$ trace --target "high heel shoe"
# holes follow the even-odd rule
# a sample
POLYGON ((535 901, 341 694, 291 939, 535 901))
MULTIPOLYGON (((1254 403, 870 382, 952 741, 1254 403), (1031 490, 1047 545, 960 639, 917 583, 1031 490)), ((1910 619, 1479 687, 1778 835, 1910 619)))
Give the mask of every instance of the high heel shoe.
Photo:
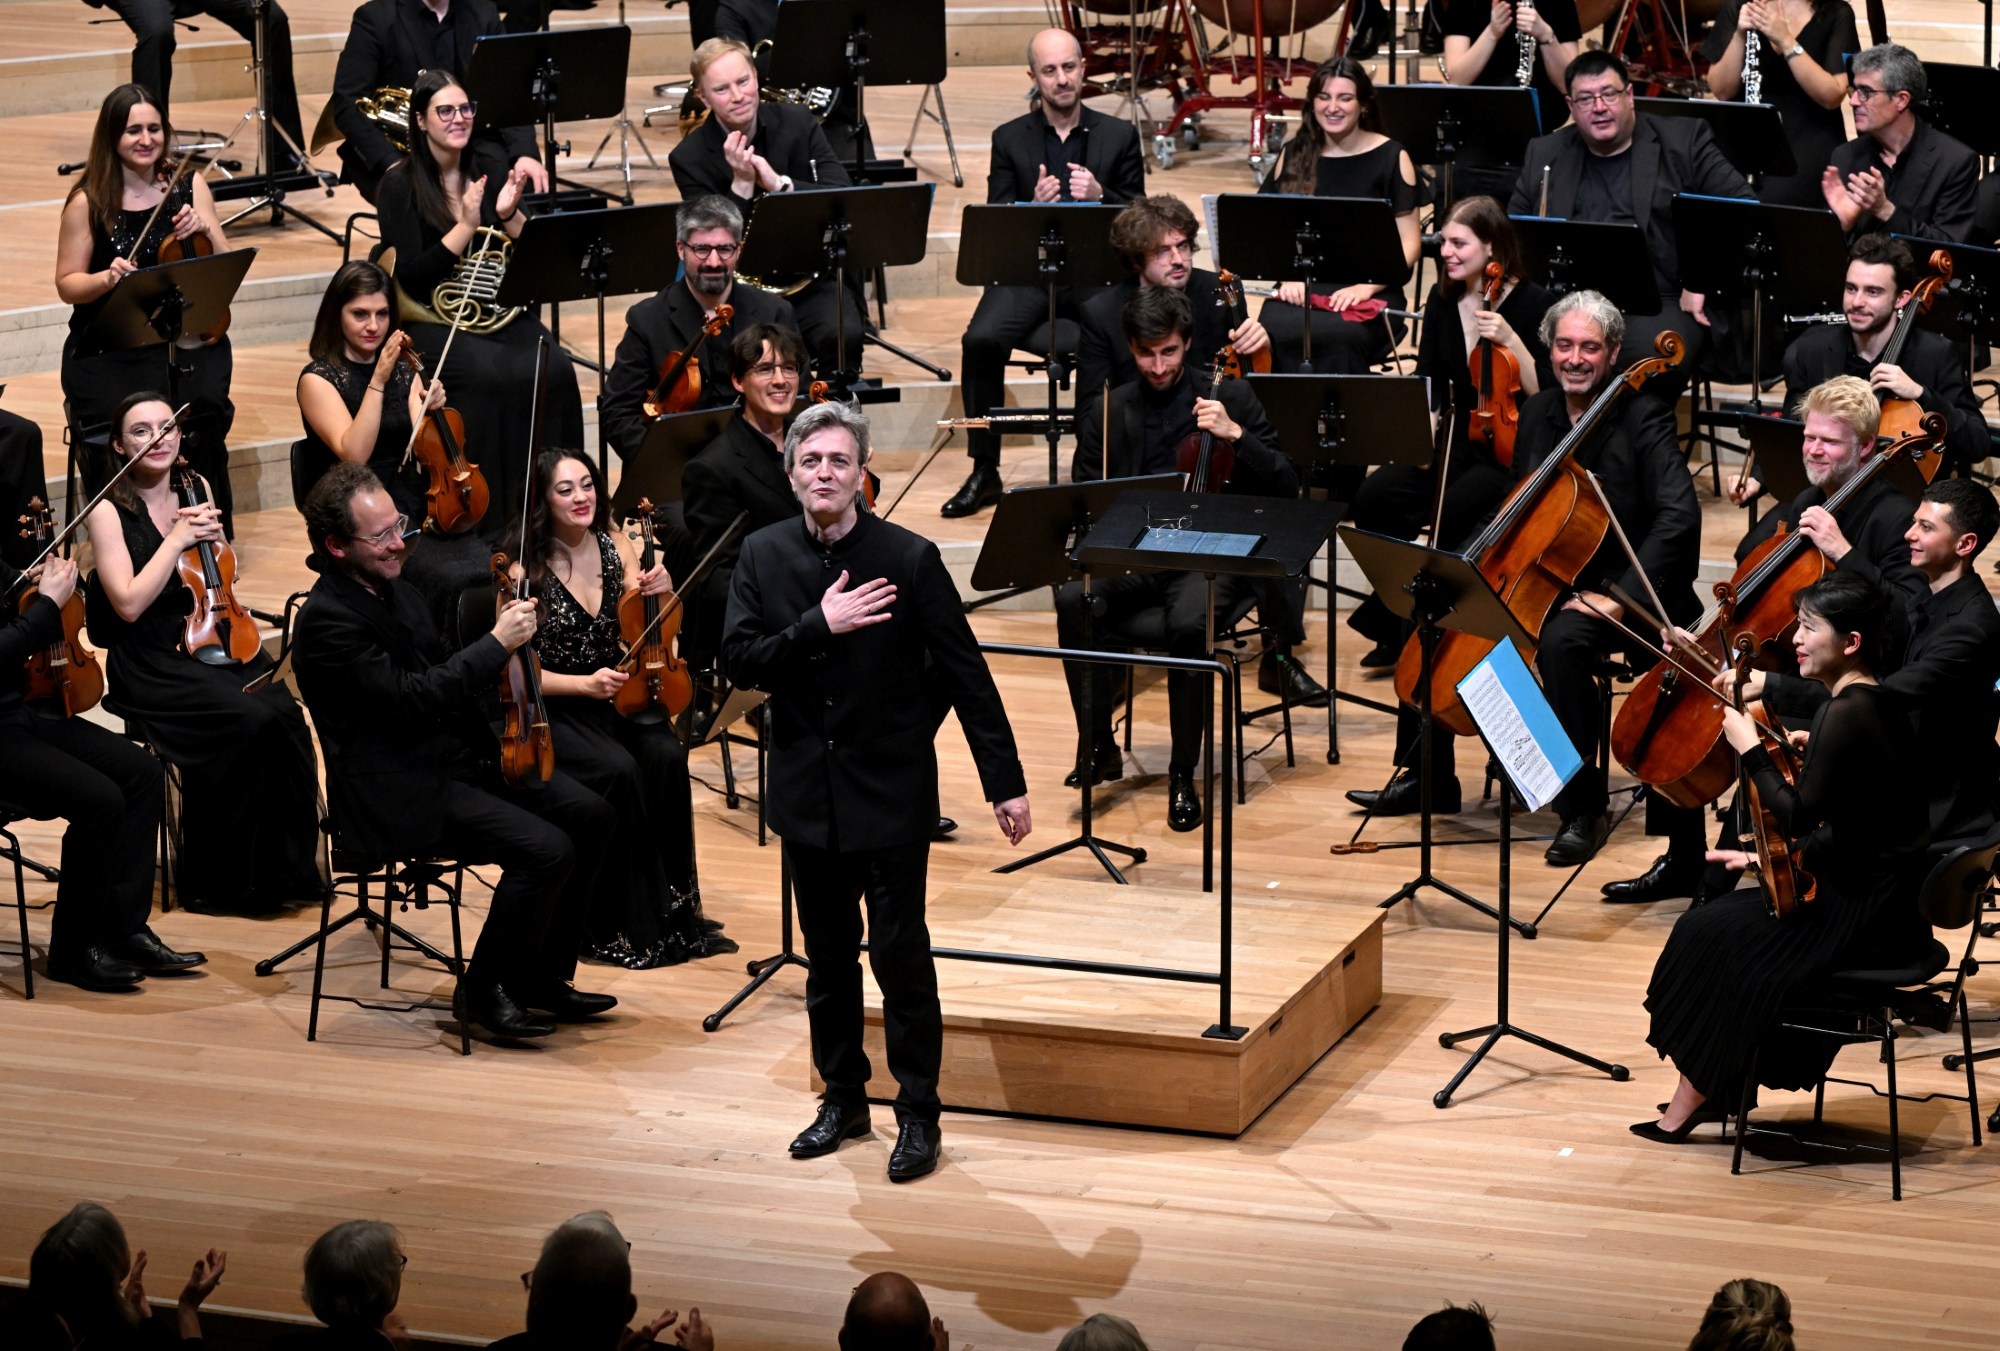
MULTIPOLYGON (((1671 1131, 1662 1128, 1657 1121, 1646 1121, 1632 1124, 1629 1129, 1634 1134, 1651 1142, 1676 1145, 1687 1143, 1691 1132, 1695 1127, 1706 1124, 1719 1124, 1727 1121, 1727 1115, 1719 1111, 1703 1107, 1692 1112, 1679 1128, 1671 1131)), ((1660 1109, 1663 1113, 1667 1106, 1663 1104, 1660 1109)))

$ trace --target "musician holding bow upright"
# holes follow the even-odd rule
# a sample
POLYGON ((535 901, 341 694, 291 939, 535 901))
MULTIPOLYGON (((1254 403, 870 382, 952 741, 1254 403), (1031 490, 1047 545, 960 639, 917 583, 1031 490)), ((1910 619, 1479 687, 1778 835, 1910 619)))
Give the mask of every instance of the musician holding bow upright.
MULTIPOLYGON (((1072 481, 1176 472, 1181 443, 1204 432, 1233 448, 1235 465, 1224 491, 1276 497, 1295 497, 1299 480, 1253 392, 1243 380, 1223 380, 1212 397, 1190 364, 1203 356, 1190 350, 1195 321, 1187 297, 1171 287, 1144 287, 1126 304, 1121 326, 1141 379, 1113 390, 1108 403, 1110 445, 1105 445, 1104 411, 1079 423, 1072 481)), ((1087 642, 1082 583, 1066 584, 1055 597, 1059 642, 1069 649, 1108 644, 1121 630, 1148 615, 1161 616, 1171 657, 1203 658, 1211 654, 1206 582, 1199 573, 1157 572, 1092 580, 1091 642, 1087 642)), ((1076 766, 1064 785, 1079 788, 1086 773, 1094 784, 1123 777, 1123 755, 1112 730, 1113 701, 1107 665, 1064 663, 1078 730, 1076 766), (1090 699, 1090 721, 1085 721, 1086 680, 1090 699)), ((1203 677, 1175 671, 1168 676, 1171 740, 1168 775, 1169 825, 1174 831, 1192 831, 1202 822, 1202 805, 1193 780, 1204 742, 1203 677)), ((1217 613, 1227 611, 1248 581, 1220 575, 1215 580, 1217 613)))
POLYGON ((686 410, 726 407, 738 399, 728 375, 729 349, 736 336, 757 325, 774 324, 796 331, 797 323, 790 301, 765 289, 735 282, 734 267, 744 233, 743 213, 728 196, 710 194, 682 204, 676 215, 677 246, 684 277, 627 310, 625 331, 606 382, 601 414, 612 446, 626 462, 638 451, 650 419, 643 406, 660 381, 671 354, 695 349, 702 383, 701 397, 686 410), (732 315, 712 337, 704 329, 725 303, 732 315))
MULTIPOLYGON (((1122 205, 1144 194, 1144 154, 1132 125, 1087 107, 1082 99, 1083 53, 1074 36, 1062 29, 1045 29, 1028 46, 1028 69, 1038 106, 993 130, 986 200, 988 204, 1082 202, 1122 205)), ((1046 287, 990 286, 985 289, 962 340, 962 399, 966 417, 984 417, 1003 404, 1007 358, 1017 345, 1036 331, 1046 332, 1049 305, 1046 287)), ((972 472, 941 510, 945 517, 969 517, 996 501, 1004 490, 999 470, 1001 433, 975 428, 966 433, 972 472)), ((1079 307, 1096 293, 1095 289, 1060 288, 1055 292, 1058 318, 1079 319, 1079 307)))
POLYGON ((503 1039, 545 1036, 560 1022, 588 1020, 613 1008, 615 998, 574 989, 579 926, 616 814, 610 804, 558 770, 538 792, 506 786, 499 768, 499 749, 478 700, 495 686, 510 655, 532 639, 536 624, 535 602, 514 600, 502 608, 492 630, 449 657, 418 594, 400 581, 405 520, 382 485, 363 464, 341 464, 322 477, 303 507, 318 579, 298 619, 292 651, 295 674, 327 753, 327 799, 336 830, 345 846, 391 857, 449 857, 469 863, 496 862, 503 871, 463 980, 466 1016, 503 1039))
POLYGON ((1852 237, 1868 233, 1892 233, 1955 242, 1968 242, 1973 231, 1981 160, 1968 146, 1937 130, 1916 113, 1927 97, 1927 79, 1921 59, 1906 48, 1885 42, 1856 53, 1849 66, 1849 99, 1857 137, 1834 149, 1821 181, 1823 199, 1852 237))
POLYGON ((868 419, 841 402, 825 402, 805 410, 786 434, 784 462, 805 514, 749 536, 734 575, 722 654, 726 673, 737 685, 767 691, 771 766, 766 810, 783 843, 811 965, 806 994, 814 1064, 827 1088, 817 1118, 789 1147, 797 1159, 830 1154, 846 1139, 870 1135, 859 947, 865 898, 870 965, 882 992, 889 1070, 897 1081, 898 1138, 888 1164, 890 1181, 905 1182, 933 1171, 940 1153, 938 1080, 943 1027, 924 909, 928 854, 939 806, 935 743, 945 712, 955 710, 1001 831, 1015 845, 1030 833, 1031 819, 1024 778, 1003 704, 934 543, 856 507, 868 453, 868 419))

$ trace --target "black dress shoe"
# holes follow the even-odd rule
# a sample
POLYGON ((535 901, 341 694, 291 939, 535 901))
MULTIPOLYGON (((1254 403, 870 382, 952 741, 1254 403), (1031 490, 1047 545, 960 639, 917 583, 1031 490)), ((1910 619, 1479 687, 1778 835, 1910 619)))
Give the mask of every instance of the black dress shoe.
POLYGON ((996 466, 976 465, 971 473, 956 493, 942 505, 941 514, 948 518, 960 518, 972 515, 997 501, 1004 494, 1004 485, 996 466))
POLYGON ((1592 859, 1608 837, 1610 830, 1609 815, 1574 815, 1565 819, 1559 832, 1545 852, 1545 861, 1554 866, 1570 867, 1585 863, 1592 859))
MULTIPOLYGON (((1124 773, 1122 751, 1115 737, 1107 736, 1095 743, 1091 781, 1093 785, 1122 779, 1124 773)), ((1085 753, 1081 745, 1078 750, 1076 766, 1063 782, 1068 789, 1081 789, 1085 769, 1085 753)))
POLYGON ((934 841, 942 841, 953 835, 958 827, 958 823, 954 819, 941 815, 937 820, 932 837, 934 841))
POLYGON ((102 947, 93 945, 76 954, 51 954, 47 967, 48 977, 62 983, 74 985, 84 989, 103 992, 124 992, 134 990, 145 978, 144 973, 136 967, 111 955, 102 947))
POLYGON ((897 1183, 908 1182, 929 1174, 937 1167, 941 1146, 941 1131, 938 1123, 925 1121, 909 1121, 902 1124, 888 1164, 888 1180, 897 1183))
POLYGON ((519 1004, 497 983, 481 989, 467 991, 465 998, 465 1017, 500 1038, 519 1039, 547 1036, 556 1032, 556 1022, 534 1015, 519 1004))
POLYGON ((1687 1143, 1692 1130, 1703 1124, 1716 1124, 1727 1120, 1725 1114, 1697 1108, 1677 1129, 1669 1131, 1661 1127, 1657 1121, 1646 1121, 1632 1124, 1629 1129, 1632 1133, 1652 1142, 1675 1145, 1687 1143))
POLYGON ((1371 651, 1360 657, 1359 664, 1363 669, 1377 669, 1395 666, 1400 658, 1402 644, 1394 641, 1380 641, 1371 651))
POLYGON ((1325 708, 1328 702, 1328 690, 1309 673, 1304 665, 1288 654, 1265 653, 1259 665, 1258 687, 1261 692, 1280 695, 1286 704, 1296 707, 1325 708))
POLYGON ((1202 823, 1202 802, 1196 791, 1191 770, 1169 767, 1169 809, 1168 824, 1173 831, 1183 833, 1195 830, 1202 823))
POLYGON ((1661 854, 1646 871, 1638 877, 1610 882, 1600 887, 1604 902, 1613 904, 1638 903, 1695 897, 1700 889, 1705 865, 1699 859, 1691 866, 1684 864, 1669 852, 1661 854))
POLYGON ((793 1158, 802 1159, 818 1157, 833 1153, 844 1140, 869 1137, 872 1131, 868 1105, 865 1101, 853 1106, 844 1106, 836 1102, 823 1100, 814 1122, 791 1142, 789 1152, 793 1158))
POLYGON ((523 1001, 529 1008, 545 1012, 558 1022, 580 1022, 604 1015, 617 1006, 618 998, 605 994, 580 991, 567 982, 530 992, 523 1001))
POLYGON ((178 952, 166 946, 148 927, 106 946, 108 955, 146 973, 171 973, 187 970, 205 963, 205 954, 198 952, 178 952))
MULTIPOLYGON (((1350 790, 1345 795, 1348 800, 1377 816, 1392 816, 1418 813, 1421 808, 1421 780, 1419 775, 1408 770, 1399 772, 1386 790, 1350 790)), ((1433 782, 1432 807, 1433 814, 1449 815, 1461 811, 1461 789, 1456 775, 1433 782)))

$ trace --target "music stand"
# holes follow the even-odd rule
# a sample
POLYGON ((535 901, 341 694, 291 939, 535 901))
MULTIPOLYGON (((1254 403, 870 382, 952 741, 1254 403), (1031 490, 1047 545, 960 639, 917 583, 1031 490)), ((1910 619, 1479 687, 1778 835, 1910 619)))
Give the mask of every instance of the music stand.
MULTIPOLYGON (((1216 204, 1217 265, 1250 280, 1305 283, 1309 297, 1316 282, 1342 286, 1364 284, 1400 286, 1410 278, 1411 268, 1404 255, 1394 207, 1385 200, 1291 195, 1285 194, 1220 194, 1216 204)), ((1303 306, 1301 371, 1311 373, 1311 305, 1303 306)))
POLYGON ((628 26, 609 26, 478 36, 466 66, 465 87, 470 98, 479 105, 478 131, 535 123, 541 127, 544 162, 552 192, 563 181, 610 201, 608 191, 557 178, 556 120, 571 121, 622 116, 625 109, 626 83, 632 34, 628 26))
POLYGON ((1432 726, 1431 679, 1437 645, 1447 628, 1500 642, 1511 639, 1519 649, 1531 652, 1536 644, 1470 560, 1454 553, 1344 525, 1337 532, 1390 611, 1416 623, 1422 661, 1418 686, 1420 793, 1419 874, 1378 904, 1385 909, 1414 898, 1424 887, 1437 890, 1521 933, 1524 938, 1536 937, 1535 925, 1517 920, 1434 875, 1432 867, 1432 726))
POLYGON ((1636 224, 1575 221, 1539 216, 1512 216, 1531 278, 1560 296, 1581 289, 1597 290, 1627 315, 1657 315, 1662 307, 1651 255, 1643 233, 1636 224))
POLYGON ((247 248, 156 265, 129 273, 112 289, 89 328, 87 337, 105 350, 125 350, 167 344, 167 393, 171 407, 181 404, 180 383, 192 371, 191 350, 177 344, 185 332, 208 333, 223 320, 258 250, 247 248))
POLYGON ((2000 154, 2000 123, 1996 123, 1991 110, 2000 105, 2000 70, 1992 69, 1990 52, 1985 65, 1969 65, 1926 61, 1922 63, 1927 79, 1925 117, 1935 129, 1956 138, 1984 159, 2000 154))
POLYGON ((531 216, 525 222, 494 303, 504 308, 595 298, 597 319, 598 417, 598 484, 608 484, 608 437, 603 413, 606 361, 605 299, 609 295, 654 294, 674 280, 679 266, 675 253, 659 247, 659 241, 674 236, 678 204, 664 203, 644 206, 531 216))
POLYGON ((1734 168, 1760 185, 1764 176, 1789 176, 1798 173, 1798 165, 1776 108, 1767 104, 1751 104, 1710 99, 1635 98, 1638 113, 1659 117, 1680 117, 1706 122, 1718 148, 1734 168))
POLYGON ((1967 346, 1969 371, 1980 368, 1975 353, 1980 340, 1990 338, 2000 327, 2000 250, 1974 245, 1931 240, 1915 236, 1896 235, 1910 246, 1914 257, 1924 261, 1939 248, 1950 254, 1954 271, 1946 289, 1918 319, 1919 325, 1967 346))
POLYGON ((1092 288, 1115 284, 1129 275, 1129 267, 1109 243, 1110 226, 1122 208, 1105 205, 1072 203, 1030 204, 969 204, 963 208, 956 280, 962 285, 981 288, 997 285, 1047 289, 1047 423, 1045 427, 1051 486, 1059 482, 1057 400, 1063 370, 1056 337, 1059 288, 1092 288))
POLYGON ((1414 163, 1442 166, 1439 211, 1447 211, 1454 200, 1452 166, 1457 157, 1466 156, 1481 164, 1514 165, 1522 163, 1528 143, 1542 133, 1537 96, 1532 88, 1427 84, 1383 85, 1376 89, 1376 104, 1383 131, 1406 149, 1414 163))
POLYGON ((311 169, 309 155, 271 115, 266 69, 268 46, 268 14, 272 0, 251 0, 253 104, 222 144, 225 150, 248 125, 254 128, 257 138, 252 173, 210 182, 213 200, 253 199, 219 223, 226 229, 262 207, 271 208, 271 225, 281 225, 288 214, 315 229, 336 243, 345 243, 341 235, 286 202, 288 191, 318 188, 330 199, 335 193, 333 178, 311 169), (289 172, 271 160, 273 134, 291 150, 299 167, 289 172))
MULTIPOLYGON (((1358 469, 1389 464, 1426 466, 1435 458, 1426 381, 1423 377, 1367 374, 1249 375, 1248 379, 1276 433, 1281 451, 1303 469, 1317 462, 1358 469)), ((1329 578, 1322 584, 1328 595, 1328 634, 1326 646, 1326 684, 1331 697, 1394 716, 1396 706, 1339 690, 1336 683, 1337 649, 1336 595, 1365 601, 1366 595, 1338 585, 1333 574, 1337 561, 1329 555, 1329 578)), ((1340 763, 1337 721, 1330 703, 1327 763, 1340 763)))
POLYGON ((683 501, 682 472, 687 462, 723 433, 738 411, 735 404, 723 407, 664 416, 649 425, 632 457, 623 463, 618 487, 611 500, 615 512, 632 513, 642 497, 659 506, 683 501))
POLYGON ((1847 243, 1837 217, 1828 211, 1682 193, 1674 197, 1672 210, 1685 290, 1739 300, 1747 290, 1751 300, 1751 412, 1763 412, 1761 375, 1763 314, 1767 299, 1794 310, 1813 310, 1837 301, 1846 266, 1847 243))
MULTIPOLYGON (((1005 492, 998 502, 971 577, 972 588, 982 591, 1059 587, 1080 577, 1085 587, 1083 614, 1085 644, 1090 643, 1091 613, 1088 591, 1092 569, 1073 561, 1073 551, 1116 500, 1134 488, 1166 489, 1179 486, 1182 476, 1175 474, 1021 488, 1005 492)), ((1093 834, 1093 788, 1096 749, 1092 744, 1079 766, 1082 797, 1081 833, 1076 837, 999 868, 996 872, 1013 872, 1079 848, 1087 849, 1117 883, 1127 882, 1106 851, 1124 854, 1135 864, 1145 862, 1146 850, 1101 839, 1093 834)), ((1092 723, 1092 679, 1085 679, 1082 721, 1087 729, 1092 723)), ((1109 576, 1127 569, 1102 569, 1109 576)))
POLYGON ((866 86, 940 85, 947 76, 947 50, 944 6, 941 0, 788 0, 778 6, 770 66, 770 83, 777 88, 811 88, 852 84, 856 162, 848 166, 857 180, 868 174, 873 137, 867 136, 864 98, 866 86), (872 34, 880 34, 887 40, 873 45, 872 34))

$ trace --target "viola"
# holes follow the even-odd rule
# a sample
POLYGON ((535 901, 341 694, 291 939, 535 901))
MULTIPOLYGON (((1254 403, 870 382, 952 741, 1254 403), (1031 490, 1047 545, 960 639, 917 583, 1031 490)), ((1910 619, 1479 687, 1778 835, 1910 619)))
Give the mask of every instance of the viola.
MULTIPOLYGON (((1744 813, 1750 824, 1765 897, 1773 917, 1782 920, 1792 917, 1801 906, 1816 899, 1816 879, 1804 869, 1781 824, 1765 804, 1753 777, 1743 768, 1739 757, 1737 776, 1744 813)), ((1789 742, 1760 721, 1758 730, 1780 775, 1788 785, 1796 786, 1800 769, 1789 742)), ((1756 650, 1749 635, 1744 634, 1737 643, 1733 703, 1739 712, 1745 711, 1744 689, 1756 650)))
POLYGON ((642 409, 648 420, 695 409, 701 401, 703 392, 703 376, 698 350, 707 340, 717 337, 733 320, 733 306, 722 303, 705 323, 698 338, 684 351, 670 352, 663 360, 658 384, 644 398, 642 409))
MULTIPOLYGON (((553 738, 541 686, 541 671, 532 640, 510 654, 502 670, 499 685, 499 698, 502 710, 501 767, 506 784, 517 789, 544 789, 555 770, 553 738)), ((533 599, 527 561, 533 554, 529 536, 531 491, 526 486, 535 483, 534 466, 541 448, 548 391, 549 337, 538 338, 533 407, 524 473, 520 532, 521 576, 515 579, 507 553, 495 552, 490 563, 496 591, 496 614, 512 601, 533 599)))
MULTIPOLYGON (((490 492, 482 472, 464 455, 464 425, 460 414, 449 406, 426 410, 414 430, 410 451, 427 471, 425 530, 435 534, 461 534, 482 521, 490 502, 490 492)), ((421 391, 423 376, 421 358, 411 346, 405 346, 400 354, 413 370, 421 391)))
MULTIPOLYGON (((1463 551, 1532 638, 1538 639, 1549 614, 1569 591, 1610 530, 1610 516, 1573 455, 1622 398, 1679 365, 1686 351, 1679 335, 1669 330, 1655 338, 1657 357, 1643 359, 1610 380, 1545 460, 1510 492, 1491 522, 1463 551)), ((1477 732, 1457 693, 1457 686, 1496 644, 1452 629, 1439 640, 1432 660, 1430 702, 1435 722, 1461 737, 1477 732)), ((1418 706, 1423 666, 1421 634, 1413 634, 1397 660, 1395 689, 1402 702, 1418 706)))
MULTIPOLYGON (((95 654, 84 642, 85 606, 80 584, 61 608, 62 634, 56 641, 30 655, 25 668, 24 701, 59 700, 65 717, 73 717, 99 704, 104 690, 104 674, 95 654)), ((29 499, 29 513, 21 516, 20 538, 34 541, 46 550, 55 537, 51 509, 40 496, 29 499)), ((18 612, 25 613, 39 597, 39 589, 31 583, 20 593, 18 612)))
MULTIPOLYGON (((626 661, 634 665, 633 676, 616 692, 612 703, 618 712, 638 723, 655 724, 679 715, 692 701, 693 687, 687 664, 674 651, 681 624, 679 600, 669 592, 666 596, 645 594, 634 584, 620 598, 618 609, 621 637, 631 651, 626 661), (662 605, 671 605, 671 613, 662 616, 662 605)), ((641 543, 640 571, 650 571, 656 564, 654 504, 642 497, 633 520, 641 543)))
MULTIPOLYGON (((1186 476, 1187 492, 1221 492, 1234 472, 1234 444, 1216 441, 1211 432, 1200 430, 1184 437, 1175 450, 1176 470, 1186 476)), ((1231 345, 1226 343, 1217 356, 1207 398, 1214 401, 1225 378, 1240 378, 1241 364, 1231 345)))
MULTIPOLYGON (((1217 273, 1216 306, 1226 311, 1230 321, 1229 328, 1232 333, 1246 321, 1248 317, 1242 284, 1235 274, 1225 269, 1217 273)), ((1250 370, 1260 374, 1269 373, 1271 368, 1271 350, 1268 343, 1250 357, 1250 370)), ((1232 346, 1229 350, 1229 358, 1233 366, 1232 378, 1240 378, 1242 373, 1240 361, 1232 346)))
MULTIPOLYGON (((238 559, 227 541, 200 541, 183 552, 177 564, 178 578, 191 594, 191 604, 184 622, 182 650, 204 664, 222 666, 247 664, 261 651, 262 639, 253 616, 237 600, 234 593, 238 559)), ((171 475, 172 486, 182 507, 205 506, 212 501, 207 485, 182 456, 177 461, 171 475)))
MULTIPOLYGON (((1890 337, 1878 359, 1878 364, 1900 365, 1904 349, 1919 316, 1929 309, 1936 296, 1950 282, 1953 272, 1952 256, 1944 249, 1933 251, 1928 261, 1929 273, 1913 288, 1910 301, 1902 308, 1890 337)), ((1879 435, 1896 440, 1917 433, 1925 412, 1918 400, 1889 398, 1882 401, 1879 435)), ((1942 456, 1933 456, 1919 463, 1927 482, 1933 478, 1942 462, 1942 456)))
MULTIPOLYGON (((1612 722, 1611 751, 1621 765, 1677 806, 1698 808, 1717 799, 1737 777, 1722 729, 1723 699, 1699 673, 1716 674, 1729 663, 1728 653, 1747 640, 1761 659, 1783 645, 1796 624, 1793 596, 1825 575, 1829 561, 1807 537, 1781 526, 1742 560, 1729 580, 1715 584, 1716 605, 1691 631, 1693 651, 1680 646, 1681 658, 1660 664, 1640 676, 1612 722)), ((1917 431, 1868 458, 1847 483, 1823 504, 1837 518, 1843 506, 1900 458, 1935 461, 1947 426, 1942 414, 1931 413, 1917 431)))
MULTIPOLYGON (((1511 467, 1519 420, 1518 400, 1522 390, 1520 364, 1514 353, 1507 347, 1482 336, 1470 356, 1471 379, 1478 392, 1477 406, 1469 413, 1469 436, 1486 443, 1498 465, 1511 467)), ((1488 312, 1497 311, 1504 285, 1504 267, 1497 261, 1491 261, 1485 268, 1484 307, 1488 312)))

